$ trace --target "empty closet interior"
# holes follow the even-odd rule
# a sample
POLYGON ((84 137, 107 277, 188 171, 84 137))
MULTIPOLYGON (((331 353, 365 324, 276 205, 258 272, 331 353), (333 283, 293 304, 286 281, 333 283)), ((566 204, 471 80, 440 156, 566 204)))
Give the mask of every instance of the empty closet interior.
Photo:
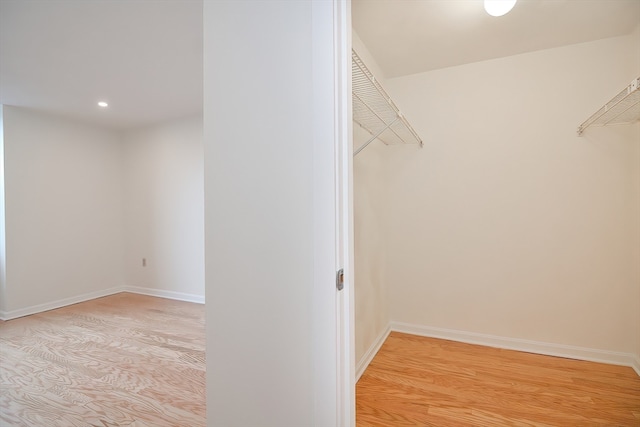
POLYGON ((490 16, 472 18, 471 2, 396 2, 393 11, 387 2, 353 1, 353 142, 354 156, 356 375, 360 377, 391 330, 520 350, 633 366, 640 373, 640 93, 640 14, 618 23, 620 32, 590 39, 565 39, 539 48, 479 58, 470 49, 472 37, 495 43, 508 18, 527 23, 524 14, 553 13, 551 4, 524 2, 501 22, 490 16), (420 27, 434 27, 439 19, 450 21, 456 13, 463 14, 459 26, 470 25, 466 36, 444 28, 437 43, 429 45, 420 27), (374 28, 374 24, 394 29, 394 35, 374 28), (487 26, 495 38, 488 37, 481 26, 487 26))

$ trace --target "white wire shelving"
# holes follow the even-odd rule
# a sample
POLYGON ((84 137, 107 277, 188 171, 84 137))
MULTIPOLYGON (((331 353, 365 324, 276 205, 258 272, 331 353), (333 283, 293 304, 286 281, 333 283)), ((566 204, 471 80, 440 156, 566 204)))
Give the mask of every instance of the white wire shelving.
POLYGON ((372 74, 354 50, 352 50, 352 84, 353 106, 353 120, 370 134, 371 138, 354 151, 354 157, 373 141, 377 139, 388 145, 409 144, 418 144, 422 147, 424 143, 400 111, 396 105, 372 74))
POLYGON ((632 81, 629 85, 608 102, 601 108, 578 127, 577 133, 580 135, 590 126, 603 126, 617 124, 626 124, 633 123, 640 120, 640 76, 632 81))

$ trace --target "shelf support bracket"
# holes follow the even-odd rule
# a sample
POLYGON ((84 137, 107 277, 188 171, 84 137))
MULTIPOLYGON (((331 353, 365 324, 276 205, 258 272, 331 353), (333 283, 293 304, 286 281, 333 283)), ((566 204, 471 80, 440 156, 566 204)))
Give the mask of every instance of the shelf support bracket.
POLYGON ((376 139, 383 133, 399 120, 400 118, 398 115, 391 123, 387 124, 384 128, 374 135, 366 142, 362 145, 355 151, 353 155, 354 157, 376 139))

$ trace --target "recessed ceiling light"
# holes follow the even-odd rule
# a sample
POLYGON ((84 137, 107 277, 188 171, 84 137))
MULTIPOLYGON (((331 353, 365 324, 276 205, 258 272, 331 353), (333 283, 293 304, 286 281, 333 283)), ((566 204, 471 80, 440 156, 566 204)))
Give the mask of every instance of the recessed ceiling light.
POLYGON ((484 0, 484 8, 488 14, 496 17, 505 15, 507 13, 513 8, 517 0, 484 0))
POLYGON ((104 108, 108 107, 108 103, 103 101, 99 101, 101 102, 98 102, 98 106, 104 108))

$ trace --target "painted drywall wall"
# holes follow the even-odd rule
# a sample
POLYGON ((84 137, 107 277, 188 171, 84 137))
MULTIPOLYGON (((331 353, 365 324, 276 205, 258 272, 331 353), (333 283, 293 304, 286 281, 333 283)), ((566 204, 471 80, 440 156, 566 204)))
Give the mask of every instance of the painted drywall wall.
POLYGON ((637 268, 638 258, 637 210, 638 200, 638 125, 590 129, 580 138, 575 128, 639 74, 638 61, 640 46, 635 35, 547 50, 388 80, 387 87, 425 142, 424 150, 410 147, 389 151, 389 261, 392 320, 419 325, 625 353, 638 352, 640 299, 637 268))
POLYGON ((328 315, 335 322, 335 231, 316 235, 323 222, 336 220, 331 204, 318 204, 323 195, 334 201, 335 176, 326 170, 325 159, 332 170, 334 158, 331 154, 335 107, 331 89, 323 83, 327 77, 333 84, 334 72, 324 54, 334 46, 333 2, 245 1, 204 2, 205 276, 207 303, 207 423, 211 426, 337 426, 336 348, 317 346, 323 336, 336 342, 335 323, 318 324, 317 320, 328 315), (326 287, 319 291, 318 277, 327 276, 326 287), (326 310, 324 297, 328 294, 333 310, 326 310))
POLYGON ((124 262, 125 284, 139 291, 195 301, 204 302, 204 184, 202 132, 202 116, 173 121, 150 127, 126 132, 123 136, 124 184, 124 262))
POLYGON ((0 103, 0 312, 4 318, 5 309, 6 288, 6 259, 5 226, 5 203, 4 190, 5 186, 4 179, 4 137, 3 114, 3 105, 0 103))
MULTIPOLYGON (((387 224, 387 170, 385 156, 389 147, 376 140, 370 144, 354 158, 353 167, 354 191, 354 239, 355 281, 355 358, 357 366, 366 363, 374 351, 379 339, 385 332, 390 320, 389 313, 389 296, 387 290, 387 235, 390 230, 387 224)), ((352 38, 353 48, 382 85, 384 85, 384 79, 377 64, 365 46, 354 31, 352 38)), ((368 141, 371 135, 354 122, 353 129, 354 150, 368 141)))
MULTIPOLYGON (((354 229, 355 291, 355 354, 357 366, 365 362, 377 348, 378 340, 384 335, 389 324, 389 305, 387 266, 387 236, 389 231, 387 213, 386 177, 385 146, 381 144, 372 144, 354 158, 354 229)), ((368 134, 354 125, 354 144, 358 145, 366 142, 368 134)))
POLYGON ((120 136, 116 133, 17 107, 4 105, 3 117, 5 158, 6 268, 5 309, 6 313, 85 295, 95 295, 123 285, 122 278, 122 154, 120 136))
MULTIPOLYGON (((631 192, 634 197, 633 204, 632 218, 635 219, 634 224, 635 226, 632 235, 634 239, 634 248, 633 257, 635 264, 635 281, 637 284, 637 291, 634 299, 640 302, 640 137, 633 144, 635 148, 635 154, 633 157, 634 173, 631 192)), ((640 77, 640 23, 629 37, 628 43, 632 51, 630 59, 633 63, 632 68, 638 71, 640 77)), ((636 317, 635 322, 637 329, 635 344, 636 366, 636 370, 640 375, 640 308, 635 313, 636 317)), ((635 123, 635 132, 640 136, 640 123, 635 123)))
MULTIPOLYGON (((635 165, 632 185, 631 190, 634 196, 632 212, 632 216, 635 220, 632 236, 634 242, 633 247, 634 272, 635 282, 637 285, 636 294, 631 298, 640 302, 640 141, 635 141, 635 154, 633 157, 635 160, 635 165)), ((635 340, 636 370, 640 375, 640 307, 635 312, 635 323, 636 327, 635 340)), ((635 125, 635 133, 640 136, 640 123, 635 125)), ((640 53, 639 55, 638 68, 640 70, 640 53)), ((640 37, 638 37, 638 44, 640 47, 640 37)))
POLYGON ((382 70, 371 53, 367 47, 361 39, 355 30, 352 30, 352 49, 357 53, 360 58, 366 65, 369 70, 376 78, 380 84, 384 85, 386 78, 382 70))

